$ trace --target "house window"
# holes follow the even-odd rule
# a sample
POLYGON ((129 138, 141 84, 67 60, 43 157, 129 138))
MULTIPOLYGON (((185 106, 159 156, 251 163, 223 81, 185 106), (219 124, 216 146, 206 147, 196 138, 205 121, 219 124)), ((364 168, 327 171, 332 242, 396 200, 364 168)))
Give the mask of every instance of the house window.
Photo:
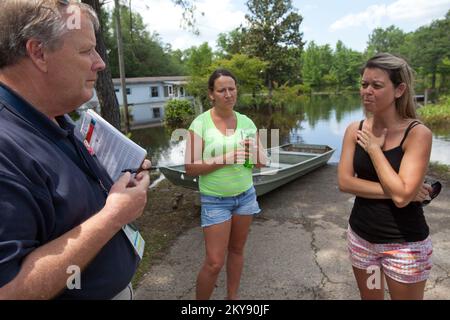
POLYGON ((184 87, 180 87, 179 90, 181 98, 182 97, 184 97, 185 96, 184 87))
POLYGON ((159 118, 161 117, 160 108, 155 108, 151 109, 153 110, 153 118, 159 118))
POLYGON ((166 85, 168 86, 164 86, 164 97, 172 97, 173 95, 173 87, 170 85, 166 85))
MULTIPOLYGON (((129 95, 131 94, 131 89, 130 88, 126 88, 126 92, 128 96, 129 95)), ((120 90, 119 88, 115 88, 115 92, 117 93, 121 91, 120 90)))
POLYGON ((151 89, 151 97, 157 97, 159 96, 159 92, 158 87, 154 86, 153 86, 149 89, 151 89))

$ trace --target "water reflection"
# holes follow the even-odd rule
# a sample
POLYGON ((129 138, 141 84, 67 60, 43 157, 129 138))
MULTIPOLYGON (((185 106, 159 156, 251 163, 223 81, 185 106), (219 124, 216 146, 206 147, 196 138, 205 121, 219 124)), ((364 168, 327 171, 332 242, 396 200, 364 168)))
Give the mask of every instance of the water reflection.
MULTIPOLYGON (((321 96, 305 97, 295 103, 271 111, 266 108, 237 108, 238 111, 250 117, 259 129, 268 129, 268 135, 269 147, 271 139, 270 129, 279 129, 280 143, 296 143, 325 144, 337 149, 329 162, 338 162, 340 157, 342 140, 346 128, 352 121, 358 121, 364 118, 363 110, 358 95, 338 95, 334 96, 321 96)), ((132 135, 133 140, 146 148, 153 162, 162 165, 184 163, 184 142, 170 142, 171 131, 163 127, 155 127, 143 129, 133 130, 132 135)), ((433 127, 434 136, 431 160, 450 164, 450 130, 437 130, 433 127)))

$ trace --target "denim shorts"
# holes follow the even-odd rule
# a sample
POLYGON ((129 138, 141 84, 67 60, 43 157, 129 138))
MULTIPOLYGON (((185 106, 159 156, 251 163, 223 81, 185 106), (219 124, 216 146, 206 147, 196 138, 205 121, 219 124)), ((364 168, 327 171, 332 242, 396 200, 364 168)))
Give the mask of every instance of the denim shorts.
POLYGON ((253 215, 259 213, 261 210, 258 204, 254 187, 253 185, 250 189, 238 195, 229 197, 220 197, 201 194, 200 198, 201 200, 201 226, 205 227, 224 222, 231 219, 232 214, 241 215, 253 215))

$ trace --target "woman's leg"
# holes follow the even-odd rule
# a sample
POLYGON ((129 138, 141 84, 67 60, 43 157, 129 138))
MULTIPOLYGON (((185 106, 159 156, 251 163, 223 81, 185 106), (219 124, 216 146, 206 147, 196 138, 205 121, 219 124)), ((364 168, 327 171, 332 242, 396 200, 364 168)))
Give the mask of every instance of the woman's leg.
POLYGON ((382 262, 386 277, 387 286, 392 300, 423 300, 426 282, 429 276, 430 271, 432 267, 432 263, 431 258, 433 249, 431 240, 429 237, 422 241, 401 243, 397 246, 386 251, 382 262))
POLYGON ((386 275, 386 280, 390 295, 392 300, 423 300, 425 287, 427 279, 416 283, 402 283, 397 281, 393 279, 386 275))
POLYGON ((356 279, 360 294, 362 300, 384 300, 384 275, 382 270, 378 267, 374 268, 373 272, 368 272, 364 269, 360 269, 353 267, 353 271, 356 279))
POLYGON ((217 278, 224 264, 225 256, 229 241, 231 226, 231 221, 229 220, 222 223, 209 226, 203 228, 206 252, 205 260, 197 278, 196 293, 196 300, 206 300, 210 298, 216 283, 217 278))
POLYGON ((244 257, 244 248, 247 238, 249 232, 249 228, 253 219, 253 215, 238 215, 234 214, 232 217, 230 241, 228 246, 227 269, 227 299, 234 300, 238 298, 237 294, 239 287, 241 275, 243 267, 244 257))

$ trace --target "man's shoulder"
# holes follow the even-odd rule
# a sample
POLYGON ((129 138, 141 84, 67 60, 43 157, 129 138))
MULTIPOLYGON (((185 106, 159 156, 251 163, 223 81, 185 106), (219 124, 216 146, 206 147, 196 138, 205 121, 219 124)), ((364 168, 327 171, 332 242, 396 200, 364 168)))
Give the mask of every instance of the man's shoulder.
MULTIPOLYGON (((20 140, 32 140, 32 135, 28 127, 25 123, 20 123, 23 121, 18 121, 17 117, 12 117, 10 113, 4 106, 0 104, 0 145, 9 145, 10 147, 18 144, 20 140)), ((6 150, 2 148, 1 150, 6 150)))

